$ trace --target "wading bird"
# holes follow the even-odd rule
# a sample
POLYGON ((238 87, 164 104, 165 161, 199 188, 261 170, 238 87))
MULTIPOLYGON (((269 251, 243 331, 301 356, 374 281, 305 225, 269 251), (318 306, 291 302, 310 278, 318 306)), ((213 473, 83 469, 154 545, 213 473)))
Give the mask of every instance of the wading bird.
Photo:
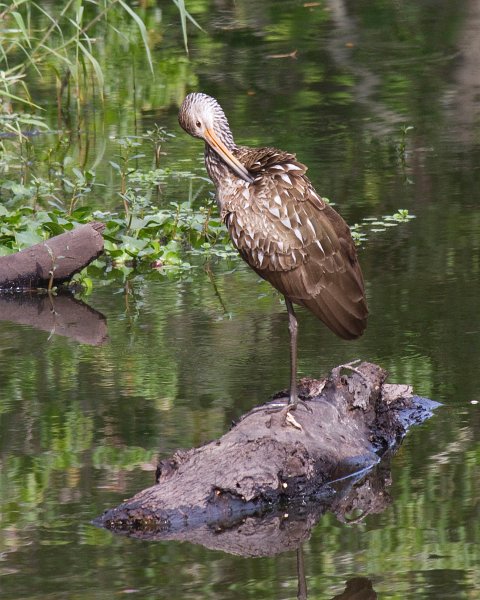
POLYGON ((186 97, 179 111, 179 123, 186 132, 205 141, 205 163, 207 171, 216 188, 216 197, 221 216, 240 255, 260 277, 266 280, 284 295, 289 318, 290 344, 290 389, 287 413, 298 406, 296 378, 297 370, 297 322, 292 303, 306 307, 342 339, 355 339, 364 332, 368 313, 362 274, 349 228, 341 216, 318 195, 306 175, 307 167, 298 161, 293 154, 269 147, 253 148, 236 146, 226 117, 217 100, 203 93, 192 93, 186 97))

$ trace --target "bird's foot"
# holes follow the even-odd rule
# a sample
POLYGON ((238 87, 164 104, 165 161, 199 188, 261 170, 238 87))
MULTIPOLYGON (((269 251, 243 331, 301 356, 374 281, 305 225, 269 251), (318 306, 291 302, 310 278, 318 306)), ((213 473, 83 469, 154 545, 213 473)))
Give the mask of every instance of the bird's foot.
POLYGON ((312 413, 313 411, 309 404, 305 401, 299 398, 294 399, 293 401, 291 398, 285 409, 289 409, 289 411, 296 410, 299 405, 305 408, 308 412, 312 413))
POLYGON ((342 369, 346 369, 356 373, 363 379, 366 380, 366 377, 361 371, 354 367, 354 365, 360 362, 360 359, 356 359, 350 362, 338 366, 331 370, 331 374, 334 378, 338 378, 342 369))
POLYGON ((297 410, 298 406, 304 407, 308 412, 313 413, 312 408, 303 400, 298 398, 289 401, 286 405, 273 407, 268 410, 269 413, 278 412, 280 413, 280 421, 282 426, 290 425, 302 431, 303 429, 299 422, 295 418, 292 413, 297 410))

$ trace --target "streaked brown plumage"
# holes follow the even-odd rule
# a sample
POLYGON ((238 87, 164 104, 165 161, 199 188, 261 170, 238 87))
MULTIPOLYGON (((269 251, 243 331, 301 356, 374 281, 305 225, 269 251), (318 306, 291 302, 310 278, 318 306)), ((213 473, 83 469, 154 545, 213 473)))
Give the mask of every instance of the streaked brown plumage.
POLYGON ((298 403, 296 389, 296 322, 292 302, 307 308, 328 326, 331 330, 344 339, 355 339, 364 332, 368 312, 362 274, 349 228, 341 216, 318 195, 306 175, 307 167, 297 161, 295 155, 273 148, 249 148, 236 145, 222 109, 215 98, 199 93, 186 96, 179 113, 179 124, 190 134, 205 140, 205 162, 208 173, 216 187, 219 210, 233 241, 241 256, 260 276, 268 281, 286 297, 291 336, 291 374, 290 409, 298 403))

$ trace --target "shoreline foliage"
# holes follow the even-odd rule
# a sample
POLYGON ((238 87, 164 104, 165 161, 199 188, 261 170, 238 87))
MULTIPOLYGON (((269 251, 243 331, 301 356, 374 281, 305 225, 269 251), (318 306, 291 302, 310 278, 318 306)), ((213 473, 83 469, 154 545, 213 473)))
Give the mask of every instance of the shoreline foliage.
MULTIPOLYGON (((15 0, 8 5, 0 4, 2 31, 0 82, 0 255, 10 254, 92 220, 105 222, 105 256, 96 263, 102 268, 117 269, 124 275, 136 269, 153 268, 178 272, 191 269, 199 255, 206 259, 236 257, 236 253, 220 220, 212 195, 200 189, 192 193, 193 182, 203 184, 205 177, 199 172, 164 165, 165 149, 175 136, 164 127, 156 125, 138 135, 109 135, 106 143, 112 144, 105 160, 103 152, 98 152, 93 162, 86 159, 91 137, 89 115, 98 103, 104 111, 108 110, 119 72, 117 54, 131 53, 132 86, 128 86, 123 107, 132 107, 134 130, 137 134, 136 68, 148 69, 154 79, 157 66, 152 63, 151 49, 160 42, 162 18, 148 2, 134 9, 122 0, 68 0, 62 5, 15 0), (190 191, 186 200, 184 192, 162 196, 162 186, 183 180, 189 181, 190 191), (40 98, 56 98, 43 109, 40 98), (58 130, 52 129, 56 117, 58 130)), ((413 218, 406 211, 399 210, 394 215, 362 221, 352 227, 355 242, 362 245, 369 235, 413 218)), ((199 27, 180 0, 172 0, 180 15, 183 41, 187 49, 187 20, 199 27)), ((170 82, 172 75, 162 72, 162 83, 170 82)))

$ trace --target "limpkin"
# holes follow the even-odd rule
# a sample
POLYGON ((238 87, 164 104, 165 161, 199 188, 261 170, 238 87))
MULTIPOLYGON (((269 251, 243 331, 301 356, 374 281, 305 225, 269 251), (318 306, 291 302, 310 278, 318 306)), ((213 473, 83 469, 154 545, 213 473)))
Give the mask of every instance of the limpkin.
POLYGON ((240 255, 256 273, 283 294, 289 317, 290 345, 290 390, 287 412, 296 408, 299 401, 296 382, 297 366, 297 323, 293 303, 307 308, 342 339, 356 339, 365 330, 368 311, 365 296, 363 277, 349 227, 338 213, 318 195, 306 175, 307 167, 298 161, 295 155, 272 147, 254 148, 236 146, 226 116, 217 100, 203 93, 191 93, 185 99, 179 111, 179 123, 186 132, 205 141, 205 163, 207 171, 216 188, 216 197, 221 216, 240 255))

